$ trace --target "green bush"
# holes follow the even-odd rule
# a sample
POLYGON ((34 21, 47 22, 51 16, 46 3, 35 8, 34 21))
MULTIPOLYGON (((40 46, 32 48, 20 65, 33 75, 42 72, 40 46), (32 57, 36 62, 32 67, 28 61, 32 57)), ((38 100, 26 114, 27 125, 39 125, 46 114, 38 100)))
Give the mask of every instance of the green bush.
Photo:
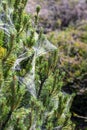
POLYGON ((50 130, 56 127, 69 127, 70 129, 72 123, 72 130, 74 127, 73 123, 70 120, 71 116, 70 109, 72 101, 75 95, 73 94, 71 95, 61 92, 61 89, 64 83, 65 72, 60 70, 58 62, 59 60, 58 54, 59 52, 55 46, 50 43, 44 35, 41 30, 39 34, 36 33, 37 24, 38 16, 40 9, 38 6, 37 11, 37 19, 35 19, 36 26, 31 20, 31 16, 25 13, 24 10, 27 0, 18 0, 20 1, 14 0, 2 0, 0 8, 0 130, 10 130, 8 129, 16 130, 29 130, 34 129, 38 130, 45 129, 50 130), (55 51, 52 54, 51 51, 55 51), (42 55, 47 54, 44 56, 42 55), (36 60, 36 65, 35 63, 36 60), (36 67, 36 72, 35 70, 36 67))

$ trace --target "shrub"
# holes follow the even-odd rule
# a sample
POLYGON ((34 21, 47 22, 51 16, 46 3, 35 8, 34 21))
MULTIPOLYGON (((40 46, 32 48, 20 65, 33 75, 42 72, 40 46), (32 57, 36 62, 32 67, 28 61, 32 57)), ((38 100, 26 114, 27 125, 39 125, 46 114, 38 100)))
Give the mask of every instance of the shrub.
MULTIPOLYGON (((36 33, 38 18, 38 12, 40 8, 37 8, 37 20, 35 16, 35 21, 36 25, 33 23, 32 25, 31 17, 32 16, 28 15, 24 12, 24 8, 26 4, 27 0, 18 0, 20 1, 14 0, 2 0, 0 8, 0 64, 0 129, 3 130, 8 130, 10 129, 15 130, 42 129, 46 128, 44 129, 50 130, 56 127, 62 127, 60 128, 67 126, 71 127, 72 122, 70 122, 71 113, 70 112, 70 108, 74 95, 73 93, 71 96, 60 91, 63 85, 63 82, 65 74, 66 73, 60 71, 58 68, 58 59, 57 55, 58 53, 55 46, 50 43, 44 35, 41 30, 39 34, 36 33), (52 51, 55 50, 54 53, 46 53, 52 51), (44 58, 43 54, 47 54, 44 58), (35 70, 35 66, 36 68, 36 73, 35 70), (35 64, 36 61, 36 66, 35 64)), ((73 125, 72 130, 74 127, 73 125)))

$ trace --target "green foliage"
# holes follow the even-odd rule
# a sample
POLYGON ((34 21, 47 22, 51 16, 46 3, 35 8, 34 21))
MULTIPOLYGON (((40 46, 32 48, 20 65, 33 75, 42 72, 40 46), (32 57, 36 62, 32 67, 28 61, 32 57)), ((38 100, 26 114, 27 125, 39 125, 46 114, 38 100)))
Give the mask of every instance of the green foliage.
MULTIPOLYGON (((29 130, 34 129, 39 130, 43 129, 50 130, 56 127, 67 128, 71 128, 71 124, 73 130, 74 126, 70 119, 71 117, 70 109, 72 101, 75 95, 76 94, 69 95, 63 92, 62 91, 62 86, 63 88, 66 72, 60 69, 60 57, 57 55, 60 54, 60 50, 58 49, 51 53, 50 51, 54 50, 55 48, 46 38, 42 33, 42 29, 38 36, 35 29, 37 27, 37 21, 35 21, 36 24, 34 29, 32 24, 30 16, 24 12, 24 10, 27 0, 18 0, 20 1, 14 0, 2 0, 0 10, 0 15, 4 14, 3 18, 0 19, 0 75, 0 130, 10 130, 8 129, 16 130, 29 130), (36 72, 34 72, 34 66, 36 68, 36 72), (46 54, 45 56, 41 56, 42 54, 46 54), (36 67, 35 65, 35 59, 36 61, 36 67), (34 80, 36 81, 34 85, 34 80), (34 78, 35 74, 35 80, 34 78), (36 89, 36 94, 35 92, 36 89)), ((64 42, 63 48, 60 44, 61 53, 63 49, 64 54, 70 55, 71 45, 68 50, 64 42)), ((40 9, 39 5, 36 10, 37 12, 37 19, 40 9)), ((84 52, 79 50, 81 55, 85 57, 84 52)), ((62 63, 67 66, 66 62, 62 63)), ((60 40, 61 42, 61 35, 60 40)), ((84 67, 84 62, 83 67, 84 67)))
MULTIPOLYGON (((50 32, 52 33, 48 34, 48 38, 57 46, 58 46, 59 54, 58 52, 59 60, 59 67, 60 69, 65 71, 66 72, 64 82, 64 84, 69 85, 67 84, 71 83, 76 86, 78 87, 77 91, 77 93, 80 89, 80 85, 79 88, 78 85, 79 84, 74 81, 80 82, 83 80, 83 76, 85 76, 87 72, 86 66, 87 60, 87 44, 81 41, 82 31, 77 28, 78 29, 72 28, 71 27, 63 31, 60 31, 57 35, 57 32, 50 32), (79 78, 79 81, 78 80, 79 78)), ((84 32, 86 33, 85 30, 84 32)))

